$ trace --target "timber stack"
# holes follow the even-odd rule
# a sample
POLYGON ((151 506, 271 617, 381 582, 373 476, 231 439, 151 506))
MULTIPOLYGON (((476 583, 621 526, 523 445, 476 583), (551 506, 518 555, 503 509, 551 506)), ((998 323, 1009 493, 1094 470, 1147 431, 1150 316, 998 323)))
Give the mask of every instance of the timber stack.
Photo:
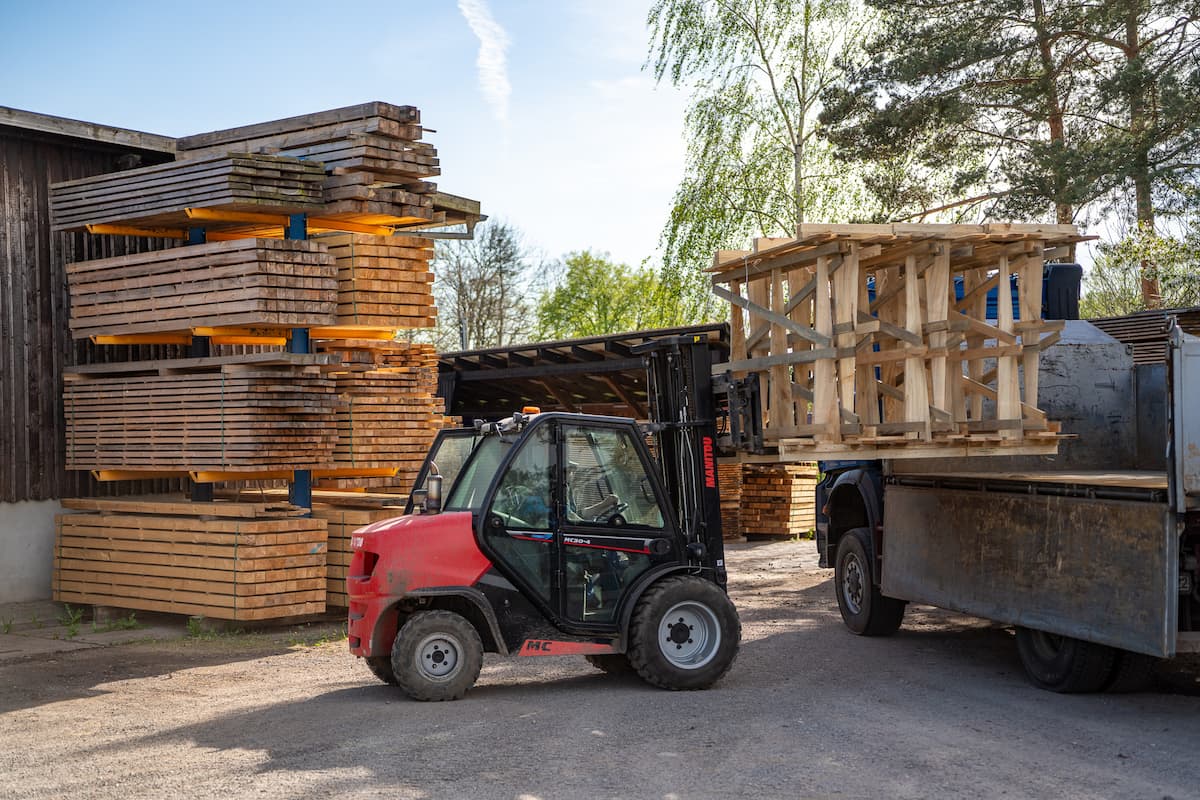
POLYGON ((763 387, 764 436, 783 460, 852 459, 1051 454, 1057 452, 1060 426, 1037 408, 1039 353, 1057 340, 1062 323, 1041 320, 1042 264, 1066 254, 1068 245, 1087 239, 1072 225, 973 225, 904 224, 882 225, 802 225, 792 239, 758 239, 751 251, 718 251, 711 269, 715 294, 731 303, 731 357, 721 368, 739 374, 759 372, 763 387), (988 316, 988 293, 999 291, 994 319, 988 316))
MULTIPOLYGON (((150 362, 101 364, 67 368, 64 392, 69 466, 106 480, 181 476, 199 485, 288 480, 308 471, 317 483, 359 491, 371 481, 408 494, 420 460, 443 421, 431 348, 397 343, 400 332, 434 324, 431 228, 463 223, 470 232, 481 217, 478 202, 440 192, 429 179, 441 171, 435 147, 425 142, 417 108, 376 102, 178 139, 175 162, 56 184, 51 188, 52 227, 63 232, 143 237, 155 243, 151 252, 68 265, 72 335, 102 344, 190 344, 193 357, 150 362)), ((85 531, 114 543, 109 551, 95 541, 57 562, 56 599, 236 619, 260 619, 323 611, 326 595, 326 518, 293 519, 309 511, 277 503, 269 511, 236 504, 118 504, 61 517, 60 530, 85 531), (250 547, 312 546, 321 568, 303 559, 302 574, 284 575, 250 547), (221 558, 225 572, 193 573, 206 567, 187 559, 221 558), (187 551, 203 545, 256 556, 244 564, 214 550, 187 551), (105 569, 91 568, 88 559, 109 562, 105 569), (188 580, 187 588, 173 588, 173 578, 188 580)))
POLYGON ((819 475, 816 464, 747 464, 743 466, 740 519, 742 533, 749 539, 802 536, 815 529, 815 491, 819 475))

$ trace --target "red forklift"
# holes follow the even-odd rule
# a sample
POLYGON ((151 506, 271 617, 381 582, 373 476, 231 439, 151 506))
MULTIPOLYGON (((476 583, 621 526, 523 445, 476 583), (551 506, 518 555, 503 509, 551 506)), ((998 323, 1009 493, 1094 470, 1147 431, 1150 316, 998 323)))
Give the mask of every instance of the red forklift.
POLYGON ((485 652, 522 656, 582 655, 603 672, 634 672, 653 686, 676 690, 709 688, 731 668, 740 644, 740 620, 727 592, 716 474, 717 448, 761 449, 757 378, 711 377, 712 357, 706 337, 686 335, 643 344, 651 422, 643 425, 626 418, 524 410, 506 419, 440 432, 424 464, 405 515, 356 530, 349 576, 349 646, 383 682, 396 685, 417 701, 460 699, 476 682, 485 652))

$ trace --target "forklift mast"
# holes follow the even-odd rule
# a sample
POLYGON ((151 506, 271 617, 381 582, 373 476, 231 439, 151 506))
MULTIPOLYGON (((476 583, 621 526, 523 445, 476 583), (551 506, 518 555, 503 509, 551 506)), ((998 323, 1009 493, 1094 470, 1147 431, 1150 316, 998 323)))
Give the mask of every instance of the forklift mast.
POLYGON ((728 376, 712 377, 712 356, 707 337, 694 335, 658 339, 635 348, 646 365, 650 423, 644 429, 654 437, 654 447, 664 483, 686 541, 689 560, 714 570, 718 584, 727 584, 717 474, 718 447, 762 451, 762 434, 759 414, 757 374, 741 381, 728 376), (718 416, 722 417, 723 440, 718 442, 718 416))

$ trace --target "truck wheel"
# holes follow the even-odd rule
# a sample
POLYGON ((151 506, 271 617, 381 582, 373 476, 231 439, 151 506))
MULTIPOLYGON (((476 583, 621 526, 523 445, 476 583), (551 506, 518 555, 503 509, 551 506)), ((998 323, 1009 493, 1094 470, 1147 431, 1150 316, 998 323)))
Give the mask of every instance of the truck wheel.
POLYGON ((459 699, 473 686, 481 670, 483 651, 482 642, 473 625, 459 614, 447 611, 429 611, 413 614, 398 633, 392 647, 391 666, 399 686, 413 699, 424 701, 442 701, 459 699))
POLYGON ((392 685, 397 685, 397 679, 393 670, 390 656, 369 656, 364 659, 369 669, 377 678, 386 683, 392 685))
POLYGON ((867 554, 872 545, 869 529, 864 527, 847 530, 839 541, 835 564, 834 586, 840 612, 846 626, 857 635, 882 636, 896 633, 902 622, 907 602, 882 595, 873 582, 871 562, 867 554))
POLYGON ((1116 651, 1110 647, 1041 631, 1018 627, 1016 631, 1016 640, 1021 661, 1031 682, 1040 688, 1062 693, 1083 693, 1100 691, 1113 673, 1116 651))
POLYGON ((736 609, 724 591, 711 581, 695 576, 676 576, 666 578, 649 588, 639 600, 630 622, 628 660, 643 680, 656 687, 673 690, 706 689, 718 680, 731 668, 739 649, 741 628, 736 609))
POLYGON ((1118 650, 1115 656, 1115 663, 1111 674, 1104 687, 1104 691, 1111 693, 1132 693, 1146 691, 1151 687, 1158 659, 1144 654, 1118 650))
POLYGON ((590 664, 603 672, 616 675, 632 673, 634 670, 626 654, 620 653, 609 654, 587 655, 586 659, 590 664))

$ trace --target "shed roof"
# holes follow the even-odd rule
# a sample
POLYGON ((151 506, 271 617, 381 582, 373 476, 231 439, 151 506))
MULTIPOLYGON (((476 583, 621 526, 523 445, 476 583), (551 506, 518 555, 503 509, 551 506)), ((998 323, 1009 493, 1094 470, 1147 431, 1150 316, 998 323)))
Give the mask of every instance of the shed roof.
POLYGON ((123 148, 161 153, 174 154, 176 150, 176 139, 170 137, 95 123, 76 120, 0 106, 0 127, 4 127, 110 145, 123 148))

